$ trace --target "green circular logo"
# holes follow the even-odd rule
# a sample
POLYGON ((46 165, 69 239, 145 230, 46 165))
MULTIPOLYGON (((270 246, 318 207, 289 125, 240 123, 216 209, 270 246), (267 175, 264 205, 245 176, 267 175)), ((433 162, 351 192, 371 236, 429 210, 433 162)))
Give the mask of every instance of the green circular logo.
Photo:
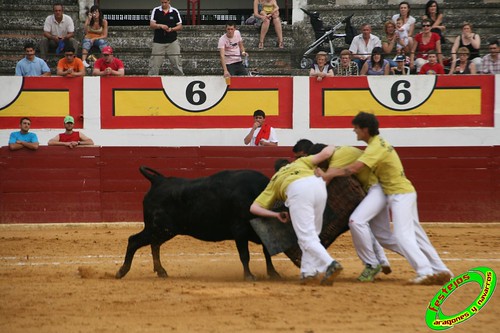
POLYGON ((487 267, 476 267, 450 280, 450 282, 446 283, 430 302, 426 311, 425 319, 427 324, 431 329, 439 331, 446 330, 473 317, 476 314, 484 307, 491 297, 495 289, 497 280, 495 272, 491 269, 487 267), (441 307, 447 298, 460 287, 468 283, 477 282, 482 290, 477 297, 467 308, 460 312, 449 316, 442 314, 441 307))

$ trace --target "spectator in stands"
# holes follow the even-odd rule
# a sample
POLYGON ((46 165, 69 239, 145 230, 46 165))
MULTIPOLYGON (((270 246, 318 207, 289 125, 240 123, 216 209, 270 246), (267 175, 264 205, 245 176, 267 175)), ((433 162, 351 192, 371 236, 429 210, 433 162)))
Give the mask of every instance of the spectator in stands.
POLYGON ((93 70, 93 75, 98 76, 125 76, 125 71, 123 62, 119 59, 113 56, 113 49, 109 46, 105 46, 102 50, 102 57, 95 62, 93 70))
POLYGON ((182 64, 180 43, 177 38, 177 32, 182 30, 182 19, 178 10, 170 5, 171 1, 169 0, 161 0, 161 6, 155 7, 152 11, 150 22, 150 28, 154 30, 154 34, 152 50, 152 54, 150 59, 148 75, 158 75, 166 53, 167 57, 168 56, 174 75, 184 75, 182 64))
POLYGON ((450 75, 455 74, 476 74, 477 72, 475 64, 470 60, 469 61, 469 56, 470 54, 469 49, 465 47, 460 47, 457 52, 458 56, 459 59, 453 63, 449 73, 450 75))
POLYGON ((411 10, 410 5, 408 2, 404 1, 399 3, 399 14, 396 14, 392 16, 392 20, 396 25, 398 17, 403 19, 403 26, 405 30, 406 30, 409 37, 411 37, 414 35, 414 31, 416 20, 414 17, 410 15, 411 10))
POLYGON ((398 52, 397 46, 398 42, 398 35, 396 32, 396 25, 392 20, 384 22, 384 28, 385 36, 383 36, 381 41, 383 50, 385 55, 385 58, 389 61, 391 68, 397 67, 397 62, 396 64, 395 57, 398 52))
POLYGON ((269 28, 272 19, 274 27, 278 40, 278 48, 284 48, 281 22, 279 14, 279 7, 276 0, 254 0, 254 16, 261 19, 262 21, 259 44, 258 46, 259 50, 264 48, 264 40, 269 28))
POLYGON ((94 46, 99 47, 99 49, 102 53, 103 48, 109 44, 106 39, 108 34, 108 22, 104 17, 101 9, 96 5, 91 7, 87 17, 84 24, 84 28, 85 36, 82 43, 82 60, 85 67, 90 67, 86 60, 90 49, 94 46))
POLYGON ((437 1, 431 0, 426 3, 425 9, 425 13, 422 17, 423 20, 426 19, 430 21, 431 25, 431 31, 439 34, 441 38, 441 43, 444 44, 445 40, 444 35, 445 27, 443 24, 443 14, 440 9, 437 1))
POLYGON ((71 17, 65 14, 63 6, 60 2, 53 5, 53 15, 48 16, 45 21, 43 31, 43 37, 40 46, 40 55, 42 59, 47 59, 48 50, 54 50, 57 55, 62 52, 66 45, 68 46, 72 46, 75 50, 78 49, 78 43, 74 38, 74 23, 71 17))
POLYGON ((36 150, 39 148, 39 144, 37 136, 35 133, 29 132, 31 124, 31 120, 27 117, 20 118, 20 131, 11 133, 9 139, 9 146, 10 150, 19 150, 25 148, 32 150, 36 150))
POLYGON ((247 70, 244 65, 242 60, 242 56, 246 57, 248 54, 246 53, 242 38, 239 30, 236 30, 235 22, 226 22, 226 33, 219 38, 218 47, 220 55, 220 59, 224 74, 224 77, 237 76, 244 76, 248 75, 247 70))
POLYGON ((405 65, 406 60, 406 56, 402 55, 398 55, 395 59, 396 66, 391 66, 391 74, 394 75, 406 75, 410 73, 405 65))
MULTIPOLYGON (((457 53, 458 49, 462 47, 466 47, 469 51, 469 58, 475 65, 477 71, 481 73, 481 66, 482 60, 480 56, 481 39, 479 35, 472 32, 472 25, 468 22, 464 22, 462 25, 462 31, 461 35, 457 36, 454 43, 451 51, 452 55, 452 63, 454 63, 457 59, 457 53)), ((454 67, 452 64, 452 68, 454 67)))
POLYGON ((444 68, 441 64, 437 62, 437 55, 435 51, 431 49, 428 53, 428 62, 423 65, 418 73, 419 74, 433 75, 440 74, 445 74, 444 68))
POLYGON ((349 48, 349 50, 352 54, 354 62, 358 65, 358 69, 361 69, 366 60, 369 58, 372 52, 373 48, 377 47, 381 47, 381 43, 380 38, 376 36, 371 34, 372 29, 370 24, 362 24, 362 33, 354 37, 349 48))
POLYGON ((74 118, 68 114, 64 119, 65 132, 57 135, 53 138, 48 141, 48 146, 66 146, 71 149, 77 146, 82 145, 94 145, 93 140, 88 137, 80 132, 74 131, 74 118))
POLYGON ((351 53, 349 50, 345 49, 340 52, 340 62, 338 67, 334 69, 334 75, 341 76, 355 76, 359 75, 359 70, 357 64, 353 61, 351 59, 351 53))
POLYGON ((252 127, 249 132, 244 139, 245 145, 256 146, 278 146, 278 139, 274 128, 269 125, 265 123, 265 112, 261 110, 256 110, 253 115, 254 123, 252 127))
POLYGON ((85 75, 85 68, 81 59, 77 58, 75 54, 75 49, 71 46, 69 46, 64 49, 64 57, 59 60, 57 67, 57 75, 67 77, 77 77, 85 75))
POLYGON ((484 56, 483 59, 482 68, 482 72, 486 74, 500 74, 500 63, 498 55, 499 51, 499 47, 497 38, 489 43, 489 49, 490 53, 484 56))
POLYGON ((431 24, 429 20, 422 20, 422 29, 423 31, 415 36, 410 57, 410 68, 413 70, 416 66, 416 73, 420 72, 421 67, 427 62, 427 55, 430 50, 434 50, 438 56, 438 62, 443 65, 441 49, 441 44, 439 35, 430 31, 431 24))
POLYGON ((35 45, 31 42, 27 42, 24 46, 25 53, 25 57, 16 64, 15 73, 16 76, 50 76, 51 74, 50 69, 45 61, 35 56, 35 45))
POLYGON ((400 17, 396 19, 396 29, 395 33, 397 37, 397 46, 396 44, 398 54, 403 54, 408 53, 409 50, 410 52, 409 45, 409 38, 408 33, 403 24, 403 18, 400 17))
POLYGON ((316 78, 317 81, 321 81, 325 77, 334 77, 333 68, 329 63, 328 60, 328 54, 324 51, 319 51, 316 55, 315 59, 316 59, 315 63, 313 63, 311 67, 309 76, 313 77, 317 77, 316 78))
POLYGON ((292 153, 293 152, 296 159, 301 157, 308 156, 309 149, 313 146, 313 142, 307 139, 299 139, 292 149, 292 153))
POLYGON ((360 75, 390 75, 390 66, 388 60, 383 58, 383 49, 380 47, 375 47, 372 52, 371 57, 364 64, 360 72, 360 75))

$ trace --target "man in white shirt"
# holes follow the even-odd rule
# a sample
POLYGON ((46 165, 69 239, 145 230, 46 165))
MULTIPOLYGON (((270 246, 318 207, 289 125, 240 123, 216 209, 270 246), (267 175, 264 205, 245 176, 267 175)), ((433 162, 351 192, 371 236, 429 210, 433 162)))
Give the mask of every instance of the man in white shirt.
POLYGON ((47 59, 47 55, 50 49, 55 49, 56 54, 61 53, 65 45, 72 46, 76 51, 78 48, 78 43, 74 38, 74 23, 71 17, 65 14, 64 13, 63 5, 59 3, 53 4, 53 10, 54 14, 47 17, 45 21, 43 31, 44 29, 42 40, 40 44, 40 57, 43 59, 47 59))
POLYGON ((242 56, 248 56, 244 47, 240 32, 236 28, 234 23, 228 22, 226 25, 226 33, 219 38, 218 47, 220 54, 220 60, 224 73, 224 77, 237 76, 244 76, 248 75, 245 67, 242 61, 242 56))
POLYGON ((265 115, 264 111, 260 110, 256 110, 253 115, 254 121, 253 127, 251 128, 249 132, 244 139, 245 145, 256 146, 278 146, 278 139, 275 132, 274 128, 269 125, 265 123, 265 115))
POLYGON ((361 69, 364 63, 371 55, 373 48, 382 46, 380 38, 376 36, 371 34, 372 29, 370 24, 362 24, 362 33, 354 37, 350 46, 349 49, 353 56, 353 60, 358 66, 359 70, 361 69))

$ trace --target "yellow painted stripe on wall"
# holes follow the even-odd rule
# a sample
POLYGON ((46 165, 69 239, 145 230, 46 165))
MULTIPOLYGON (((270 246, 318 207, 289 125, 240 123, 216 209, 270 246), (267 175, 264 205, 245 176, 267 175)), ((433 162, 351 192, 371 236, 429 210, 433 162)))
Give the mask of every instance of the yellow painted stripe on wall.
POLYGON ((23 91, 14 103, 10 105, 6 108, 0 111, 0 117, 21 117, 26 116, 51 117, 64 116, 68 114, 70 110, 69 105, 69 92, 65 91, 23 91))

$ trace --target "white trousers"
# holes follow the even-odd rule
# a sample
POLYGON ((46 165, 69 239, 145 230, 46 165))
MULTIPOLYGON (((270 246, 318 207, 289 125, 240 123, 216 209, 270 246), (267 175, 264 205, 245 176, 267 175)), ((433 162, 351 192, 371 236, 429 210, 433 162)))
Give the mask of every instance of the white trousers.
POLYGON ((418 275, 425 275, 432 274, 449 270, 439 256, 420 224, 418 215, 417 204, 417 195, 414 191, 413 193, 397 194, 387 196, 388 204, 392 214, 394 233, 400 248, 412 267, 414 268, 418 275))
POLYGON ((350 217, 349 225, 354 246, 361 261, 365 264, 369 264, 373 267, 379 264, 384 265, 390 265, 382 246, 397 253, 402 254, 396 239, 391 231, 390 222, 387 205, 387 199, 380 185, 377 184, 370 187, 366 196, 356 208, 350 217))
POLYGON ((180 53, 181 51, 180 45, 178 40, 173 41, 175 42, 163 44, 157 43, 153 43, 152 48, 152 54, 149 63, 149 68, 148 75, 158 75, 166 54, 170 62, 170 65, 175 75, 184 75, 182 67, 182 62, 180 53))
POLYGON ((319 235, 321 231, 323 222, 323 215, 326 204, 327 196, 326 185, 322 178, 314 176, 309 176, 295 181, 290 184, 286 191, 287 199, 285 204, 289 209, 293 227, 298 239, 299 246, 302 251, 301 268, 301 276, 312 276, 316 274, 325 272, 328 266, 333 260, 325 248, 320 242, 319 235))

